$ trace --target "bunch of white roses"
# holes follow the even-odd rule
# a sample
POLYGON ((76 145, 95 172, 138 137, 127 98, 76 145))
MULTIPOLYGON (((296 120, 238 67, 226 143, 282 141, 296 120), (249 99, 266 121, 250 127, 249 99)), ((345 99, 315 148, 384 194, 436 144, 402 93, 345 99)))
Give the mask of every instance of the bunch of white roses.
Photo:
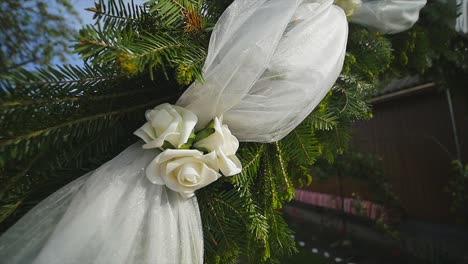
POLYGON ((147 123, 133 133, 145 141, 143 149, 159 149, 163 151, 153 159, 146 168, 146 176, 153 184, 164 185, 187 198, 194 196, 194 191, 206 186, 215 181, 221 176, 220 172, 225 176, 230 176, 240 173, 242 169, 241 163, 235 155, 239 146, 239 141, 232 134, 227 125, 222 125, 222 118, 215 118, 204 128, 196 132, 194 130, 199 118, 193 112, 181 107, 166 103, 147 111, 146 115, 147 123))

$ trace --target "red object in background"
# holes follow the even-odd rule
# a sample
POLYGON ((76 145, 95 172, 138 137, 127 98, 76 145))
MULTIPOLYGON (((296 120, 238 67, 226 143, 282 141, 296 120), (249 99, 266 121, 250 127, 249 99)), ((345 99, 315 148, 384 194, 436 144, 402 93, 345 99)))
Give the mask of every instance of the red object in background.
POLYGON ((343 236, 346 234, 346 229, 342 227, 340 229, 339 227, 339 231, 338 229, 340 235, 343 236))
MULTIPOLYGON (((369 218, 374 220, 378 220, 381 216, 387 213, 387 209, 380 205, 374 203, 370 201, 366 201, 349 198, 344 198, 344 211, 347 213, 360 216, 369 218), (360 205, 361 210, 356 210, 356 205, 360 205)), ((341 210, 342 205, 341 200, 338 196, 328 194, 309 191, 308 190, 296 189, 295 192, 295 200, 301 202, 324 208, 332 209, 337 210, 341 210)), ((294 207, 292 210, 293 217, 296 217, 296 212, 294 207)))
POLYGON ((396 257, 400 257, 401 256, 401 252, 400 249, 397 248, 397 249, 392 250, 392 256, 396 257))

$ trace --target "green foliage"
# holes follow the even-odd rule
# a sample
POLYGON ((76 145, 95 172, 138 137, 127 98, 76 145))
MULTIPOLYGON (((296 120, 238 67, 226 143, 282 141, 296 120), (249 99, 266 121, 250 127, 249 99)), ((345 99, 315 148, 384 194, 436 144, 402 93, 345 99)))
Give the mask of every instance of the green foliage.
POLYGON ((354 25, 351 29, 348 41, 348 56, 353 56, 348 61, 356 70, 361 76, 371 80, 373 80, 380 74, 384 73, 390 66, 393 59, 392 48, 390 41, 377 32, 374 33, 354 25))
POLYGON ((295 253, 294 242, 290 236, 291 232, 275 207, 280 207, 285 200, 290 200, 293 192, 289 178, 281 172, 273 170, 273 166, 281 170, 281 165, 276 165, 272 163, 280 164, 283 158, 278 144, 263 145, 257 144, 246 144, 239 153, 244 169, 241 174, 221 180, 201 190, 197 194, 204 224, 205 245, 208 263, 236 263, 236 257, 241 256, 249 263, 260 263, 268 260, 273 263, 278 263, 279 256, 295 253))
MULTIPOLYGON (((36 203, 65 184, 102 164, 136 139, 130 134, 144 122, 144 111, 164 102, 174 102, 193 80, 203 81, 201 70, 204 62, 211 30, 216 21, 231 1, 199 0, 151 0, 144 5, 126 4, 121 0, 99 0, 89 11, 94 12, 96 22, 81 29, 74 50, 87 62, 85 67, 66 66, 45 68, 35 71, 20 70, 3 78, 0 82, 0 171, 0 229, 5 229, 36 203)), ((279 263, 283 256, 297 252, 290 232, 279 211, 284 203, 293 199, 295 186, 311 184, 310 166, 319 160, 327 164, 340 164, 340 157, 350 145, 352 122, 373 117, 368 101, 376 90, 378 80, 410 71, 409 63, 401 69, 400 57, 422 58, 413 47, 432 47, 426 36, 427 27, 422 27, 424 35, 416 32, 388 37, 351 25, 345 64, 341 75, 330 92, 310 116, 297 128, 281 141, 271 144, 242 144, 238 154, 244 169, 238 176, 226 177, 197 192, 204 230, 206 263, 279 263)), ((457 57, 467 47, 458 42, 454 53, 444 53, 443 60, 463 67, 467 57, 457 57)), ((423 56, 436 56, 430 53, 423 56)))
MULTIPOLYGON (((454 29, 455 20, 458 14, 455 2, 445 1, 430 1, 427 5, 421 12, 420 19, 413 28, 405 32, 387 37, 392 43, 395 59, 392 64, 391 69, 392 74, 401 75, 418 74, 424 79, 432 80, 442 87, 446 87, 455 91, 454 94, 461 93, 468 97, 468 91, 465 86, 468 80, 468 38, 456 32, 454 29)), ((393 78, 391 74, 388 78, 393 78)))
POLYGON ((142 21, 148 21, 149 17, 146 17, 146 12, 144 7, 137 5, 132 1, 131 3, 126 3, 122 0, 112 1, 108 1, 107 4, 104 0, 100 0, 96 2, 94 7, 86 8, 86 10, 95 13, 93 18, 96 19, 96 24, 101 24, 103 28, 112 28, 115 30, 119 30, 128 27, 138 27, 142 21))
MULTIPOLYGON (((285 138, 282 141, 285 147, 285 151, 286 155, 290 160, 294 160, 298 164, 307 166, 314 163, 316 158, 320 153, 318 146, 318 142, 313 129, 314 126, 324 127, 323 123, 316 123, 308 124, 306 122, 294 130, 285 138)), ((315 123, 316 118, 313 114, 312 117, 315 123)))
POLYGON ((59 58, 64 62, 66 59, 66 54, 69 53, 69 43, 74 37, 74 31, 70 27, 71 19, 78 20, 77 14, 69 0, 55 0, 53 4, 45 1, 33 0, 5 0, 0 3, 0 44, 0 75, 4 75, 12 72, 22 67, 30 65, 49 64, 53 58, 59 58), (65 19, 64 14, 67 14, 68 21, 65 19))
POLYGON ((140 100, 155 94, 156 89, 143 88, 130 90, 126 88, 130 81, 111 71, 106 72, 88 66, 81 68, 69 66, 56 68, 46 68, 34 73, 23 71, 10 75, 9 79, 0 82, 0 87, 2 95, 0 113, 2 119, 0 147, 4 155, 0 161, 0 166, 4 163, 3 158, 8 157, 17 161, 22 161, 32 157, 45 147, 58 147, 78 139, 84 135, 96 133, 105 128, 113 125, 115 121, 138 110, 142 111, 153 103, 149 100, 144 101, 140 100), (16 118, 22 115, 26 118, 16 118), (132 96, 134 100, 129 100, 132 96))
POLYGON ((19 216, 29 207, 23 205, 36 202, 60 186, 98 166, 122 150, 134 138, 130 135, 143 121, 144 112, 147 108, 163 102, 175 100, 178 96, 177 92, 171 94, 161 89, 154 88, 160 86, 170 88, 172 84, 162 82, 156 83, 143 76, 133 79, 128 79, 112 70, 94 68, 89 66, 81 67, 64 66, 56 68, 45 68, 36 72, 18 71, 0 82, 0 119, 0 180, 2 184, 0 191, 0 198, 3 218, 9 220, 7 216, 13 213, 19 216), (20 210, 12 211, 16 206, 20 210))
POLYGON ((458 34, 452 29, 457 15, 457 6, 453 3, 443 3, 439 1, 433 1, 426 6, 422 11, 421 18, 413 28, 405 32, 396 35, 390 38, 394 47, 397 60, 395 60, 395 68, 404 72, 409 70, 414 73, 425 74, 434 69, 438 68, 437 64, 439 60, 443 59, 445 53, 451 50, 452 41, 457 38, 458 34))
POLYGON ((453 172, 447 185, 445 191, 450 195, 451 201, 450 211, 458 216, 457 221, 461 223, 466 224, 466 220, 464 220, 464 214, 463 210, 465 209, 468 202, 468 164, 463 165, 462 161, 458 160, 454 160, 452 163, 453 172))
MULTIPOLYGON (((148 72, 151 79, 155 78, 154 74, 159 71, 165 75, 166 79, 174 78, 181 84, 185 85, 189 84, 195 79, 203 81, 201 71, 206 55, 206 49, 207 41, 202 38, 206 35, 202 28, 197 34, 187 34, 187 22, 184 26, 177 27, 161 19, 168 15, 166 12, 173 12, 172 8, 160 10, 159 5, 164 2, 173 2, 171 1, 162 1, 155 4, 150 2, 143 7, 139 7, 132 4, 125 5, 122 0, 110 0, 107 5, 102 1, 89 10, 95 13, 96 21, 95 25, 89 25, 80 30, 78 42, 75 46, 75 50, 85 60, 98 67, 102 67, 118 69, 121 73, 127 76, 133 76, 139 73, 148 72)), ((183 13, 172 14, 185 21, 183 13)), ((196 10, 192 12, 200 12, 203 10, 196 10)), ((195 14, 201 17, 201 13, 195 14)))
POLYGON ((187 33, 198 33, 208 27, 211 22, 216 22, 209 19, 212 17, 201 14, 208 14, 206 8, 205 2, 201 0, 191 0, 169 1, 164 1, 152 0, 147 3, 151 6, 150 12, 155 14, 158 19, 168 27, 183 27, 187 33))

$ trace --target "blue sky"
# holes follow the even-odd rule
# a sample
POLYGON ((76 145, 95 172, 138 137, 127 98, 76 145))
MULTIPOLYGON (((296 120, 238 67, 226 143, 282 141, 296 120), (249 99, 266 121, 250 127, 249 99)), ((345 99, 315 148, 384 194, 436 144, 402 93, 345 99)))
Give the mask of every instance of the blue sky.
MULTIPOLYGON (((81 27, 87 24, 91 24, 94 22, 92 18, 94 13, 85 10, 85 8, 94 7, 95 0, 71 0, 71 2, 74 6, 80 16, 81 23, 78 23, 74 20, 70 22, 72 27, 78 31, 81 27)), ((82 65, 83 63, 79 56, 75 55, 70 55, 68 63, 76 65, 82 65)), ((148 0, 134 0, 133 2, 136 4, 142 4, 148 0)), ((53 64, 60 64, 59 60, 55 60, 57 61, 53 61, 53 64)), ((125 0, 125 2, 131 2, 131 0, 125 0)), ((71 42, 70 45, 74 45, 71 42)))

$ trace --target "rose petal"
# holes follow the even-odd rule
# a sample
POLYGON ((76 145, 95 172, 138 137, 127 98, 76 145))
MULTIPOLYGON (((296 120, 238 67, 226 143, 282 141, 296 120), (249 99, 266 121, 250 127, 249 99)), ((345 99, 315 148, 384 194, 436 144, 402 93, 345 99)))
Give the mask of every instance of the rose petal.
POLYGON ((147 127, 151 127, 152 131, 146 131, 148 135, 143 134, 139 131, 139 135, 142 136, 146 143, 151 143, 144 146, 145 149, 153 148, 159 148, 164 144, 164 140, 170 143, 175 147, 178 148, 187 143, 198 120, 195 114, 188 110, 178 106, 174 106, 166 103, 156 107, 152 110, 147 111, 145 114, 149 124, 147 127))
POLYGON ((196 188, 185 186, 180 184, 177 178, 177 174, 175 173, 169 173, 163 175, 164 181, 167 187, 172 190, 178 192, 192 192, 197 189, 196 188))
POLYGON ((169 142, 170 144, 176 148, 179 148, 181 146, 180 142, 180 132, 175 132, 170 134, 168 133, 165 137, 165 141, 169 142))
POLYGON ((221 175, 216 171, 211 168, 210 168, 205 164, 203 164, 203 166, 201 174, 201 181, 199 187, 198 185, 198 189, 206 186, 212 183, 221 177, 221 175))
POLYGON ((164 103, 162 104, 161 104, 155 107, 154 110, 159 110, 166 109, 164 110, 170 109, 174 106, 168 103, 164 103))
POLYGON ((198 165, 199 164, 188 163, 190 164, 185 164, 178 172, 177 177, 178 183, 186 187, 194 187, 200 184, 200 177, 199 172, 196 167, 201 167, 196 165, 198 165))
POLYGON ((153 111, 156 113, 152 115, 150 120, 148 121, 151 121, 151 124, 155 129, 158 136, 164 133, 172 122, 173 122, 173 117, 164 109, 162 109, 158 111, 153 111))
POLYGON ((222 128, 222 132, 224 136, 224 144, 222 148, 222 150, 227 156, 234 155, 237 151, 239 147, 239 143, 238 139, 234 136, 232 134, 227 125, 223 125, 222 128))
POLYGON ((145 149, 149 149, 160 148, 164 143, 164 138, 159 137, 154 140, 147 143, 142 146, 144 150, 145 149))
POLYGON ((171 123, 170 125, 165 132, 152 141, 144 145, 143 146, 144 149, 159 148, 163 146, 164 145, 164 141, 168 141, 174 146, 178 145, 178 141, 172 142, 169 140, 171 135, 178 135, 177 131, 177 123, 171 123))
POLYGON ((159 158, 161 163, 167 161, 171 159, 182 157, 201 156, 204 154, 201 151, 192 149, 168 149, 164 151, 158 156, 159 158))
POLYGON ((236 174, 240 173, 242 170, 242 164, 241 162, 236 155, 232 155, 227 157, 229 158, 229 159, 234 162, 235 166, 238 168, 238 172, 236 174))
POLYGON ((164 179, 161 176, 161 174, 158 159, 159 156, 158 156, 149 163, 145 170, 146 176, 148 180, 154 184, 160 185, 164 185, 165 183, 164 179))
MULTIPOLYGON (((160 161, 168 157, 161 155, 162 159, 159 160, 161 167, 161 175, 167 187, 172 190, 181 193, 185 193, 185 196, 189 196, 194 191, 206 186, 216 180, 221 176, 217 171, 207 165, 203 160, 211 161, 217 157, 213 154, 203 155, 199 154, 200 152, 196 151, 197 156, 189 157, 185 156, 177 158, 169 159, 165 162, 160 161), (187 184, 184 180, 185 176, 191 177, 195 179, 199 182, 187 184), (193 177, 195 173, 199 176, 193 177), (188 175, 184 175, 183 173, 188 173, 188 175), (171 171, 167 170, 169 167, 171 171)), ((171 157, 181 151, 166 150, 171 157)))
POLYGON ((241 162, 239 160, 235 155, 227 156, 222 152, 217 153, 220 170, 225 176, 232 176, 237 174, 241 172, 242 170, 241 162))
POLYGON ((221 124, 217 118, 216 118, 212 121, 214 121, 214 128, 215 132, 207 137, 197 142, 194 146, 194 147, 198 148, 202 148, 206 149, 210 151, 215 151, 222 147, 224 143, 224 137, 222 133, 222 129, 221 124))
POLYGON ((151 124, 147 122, 143 126, 136 130, 133 134, 139 137, 145 141, 147 143, 151 141, 156 138, 156 136, 152 127, 151 128, 151 124))
POLYGON ((179 169, 183 166, 188 163, 198 162, 199 161, 197 158, 193 157, 181 157, 172 160, 168 162, 166 162, 166 172, 167 174, 174 173, 176 174, 179 173, 174 170, 179 169))
POLYGON ((184 122, 183 123, 184 127, 180 131, 180 142, 181 144, 177 147, 179 147, 187 142, 194 128, 198 121, 198 119, 196 115, 192 112, 184 108, 178 106, 174 106, 174 107, 181 115, 184 122))
POLYGON ((218 159, 215 151, 213 151, 209 153, 200 157, 206 165, 216 171, 219 171, 219 168, 218 159))

